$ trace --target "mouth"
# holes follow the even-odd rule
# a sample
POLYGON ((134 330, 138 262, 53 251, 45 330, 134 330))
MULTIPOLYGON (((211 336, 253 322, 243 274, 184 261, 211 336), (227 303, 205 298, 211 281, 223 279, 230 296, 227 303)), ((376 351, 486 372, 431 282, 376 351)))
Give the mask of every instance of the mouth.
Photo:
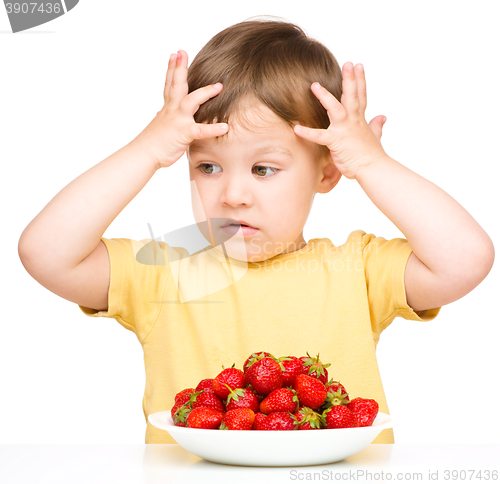
POLYGON ((225 226, 226 227, 232 226, 236 227, 249 228, 255 229, 255 227, 252 227, 248 225, 244 224, 230 224, 225 226))
POLYGON ((235 236, 235 235, 244 237, 253 235, 259 230, 256 228, 243 223, 233 223, 222 226, 222 230, 226 233, 230 235, 235 236))
POLYGON ((235 227, 239 228, 241 226, 242 229, 247 228, 255 230, 259 230, 257 228, 250 225, 244 221, 241 220, 236 223, 232 223, 223 225, 221 228, 230 227, 235 227))

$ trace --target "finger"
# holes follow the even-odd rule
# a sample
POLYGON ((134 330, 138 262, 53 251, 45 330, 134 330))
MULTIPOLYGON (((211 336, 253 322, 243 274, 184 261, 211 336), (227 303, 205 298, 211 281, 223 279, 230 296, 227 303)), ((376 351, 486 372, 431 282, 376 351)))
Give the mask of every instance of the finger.
POLYGON ((168 96, 172 81, 174 71, 175 67, 175 62, 177 55, 175 54, 171 54, 168 64, 168 65, 164 90, 164 99, 166 103, 168 100, 168 96))
POLYGON ((317 129, 311 128, 296 124, 294 127, 294 133, 300 137, 315 143, 326 146, 330 144, 331 140, 327 130, 321 129, 317 129))
POLYGON ((177 57, 175 63, 175 69, 173 73, 173 76, 169 95, 170 99, 179 102, 188 94, 187 73, 188 72, 187 67, 188 62, 187 53, 182 50, 178 50, 177 57))
POLYGON ((222 91, 223 87, 222 83, 216 83, 216 84, 205 86, 194 91, 187 96, 182 102, 183 105, 190 114, 194 115, 199 108, 199 106, 217 95, 222 91))
POLYGON ((356 78, 354 73, 353 64, 350 62, 346 62, 343 67, 342 71, 343 79, 343 90, 341 100, 342 104, 346 110, 348 115, 357 115, 359 111, 359 103, 356 78))
POLYGON ((382 115, 379 115, 374 118, 370 121, 369 126, 379 141, 380 141, 382 134, 382 130, 384 123, 385 125, 386 117, 382 115))
POLYGON ((190 126, 190 131, 189 136, 193 139, 201 139, 210 138, 223 135, 227 133, 228 129, 227 123, 215 123, 211 124, 199 123, 195 123, 190 126))
POLYGON ((362 64, 357 64, 355 67, 355 72, 357 84, 358 97, 359 103, 359 111, 361 115, 365 115, 364 114, 367 104, 367 99, 366 84, 364 68, 362 64))
POLYGON ((331 123, 341 120, 345 117, 345 110, 341 103, 326 89, 317 82, 314 82, 311 86, 312 91, 327 111, 329 119, 331 123))

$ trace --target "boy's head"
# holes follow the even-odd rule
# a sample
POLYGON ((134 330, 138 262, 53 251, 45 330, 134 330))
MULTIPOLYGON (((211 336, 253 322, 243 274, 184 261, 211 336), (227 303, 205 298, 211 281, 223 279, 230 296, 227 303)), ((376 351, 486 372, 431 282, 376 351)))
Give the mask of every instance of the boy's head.
POLYGON ((307 127, 327 129, 330 123, 325 109, 311 91, 310 87, 313 82, 318 82, 336 97, 340 101, 342 90, 342 75, 340 67, 332 54, 323 44, 307 36, 301 28, 291 23, 271 20, 255 20, 238 23, 216 34, 199 52, 189 68, 188 77, 189 92, 220 81, 225 87, 219 95, 203 104, 194 116, 197 123, 228 122, 231 117, 236 116, 239 121, 245 121, 244 111, 241 105, 242 101, 249 98, 265 105, 292 127, 297 122, 307 127))
POLYGON ((280 21, 254 20, 233 25, 214 36, 195 57, 188 71, 189 92, 220 81, 224 86, 221 93, 200 106, 194 117, 198 123, 227 122, 230 126, 227 134, 217 138, 198 140, 192 143, 188 151, 191 181, 195 181, 206 216, 210 218, 230 218, 247 222, 259 229, 255 234, 244 237, 248 260, 254 262, 268 259, 280 253, 294 251, 305 245, 302 232, 316 192, 326 193, 334 187, 341 176, 331 161, 328 149, 298 137, 293 131, 293 126, 298 123, 309 127, 327 129, 330 123, 325 109, 311 91, 310 85, 316 80, 340 100, 342 92, 342 76, 340 67, 329 50, 316 40, 310 38, 296 25, 280 21))

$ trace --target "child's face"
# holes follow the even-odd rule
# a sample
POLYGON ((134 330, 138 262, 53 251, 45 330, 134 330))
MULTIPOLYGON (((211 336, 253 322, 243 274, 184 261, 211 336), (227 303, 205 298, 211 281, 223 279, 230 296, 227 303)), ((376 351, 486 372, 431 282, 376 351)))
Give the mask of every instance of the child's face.
POLYGON ((291 127, 263 105, 245 110, 245 118, 252 122, 250 130, 237 123, 230 125, 229 132, 217 140, 213 139, 195 140, 190 146, 188 152, 190 179, 195 182, 206 218, 229 218, 245 222, 258 230, 250 235, 244 235, 241 229, 236 235, 244 240, 248 261, 253 262, 263 261, 279 254, 295 251, 306 244, 303 235, 303 228, 310 212, 315 194, 328 192, 335 186, 341 176, 329 158, 322 155, 319 146, 295 135, 291 127))

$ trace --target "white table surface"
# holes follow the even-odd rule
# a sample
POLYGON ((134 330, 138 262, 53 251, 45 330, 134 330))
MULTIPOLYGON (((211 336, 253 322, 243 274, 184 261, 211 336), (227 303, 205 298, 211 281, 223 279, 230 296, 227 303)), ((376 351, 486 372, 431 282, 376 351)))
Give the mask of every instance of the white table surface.
POLYGON ((193 482, 205 483, 210 482, 257 483, 280 482, 385 482, 390 480, 404 482, 500 482, 500 478, 485 480, 484 470, 500 472, 500 444, 455 445, 451 444, 372 444, 357 454, 343 461, 327 465, 300 467, 250 467, 223 465, 208 462, 187 452, 178 445, 170 444, 160 445, 102 444, 98 445, 2 444, 0 448, 0 484, 34 484, 110 484, 114 483, 163 484, 193 482), (446 471, 467 471, 466 479, 446 479, 446 471), (469 472, 483 470, 483 479, 479 480, 469 472), (429 472, 440 479, 429 479, 429 472))

